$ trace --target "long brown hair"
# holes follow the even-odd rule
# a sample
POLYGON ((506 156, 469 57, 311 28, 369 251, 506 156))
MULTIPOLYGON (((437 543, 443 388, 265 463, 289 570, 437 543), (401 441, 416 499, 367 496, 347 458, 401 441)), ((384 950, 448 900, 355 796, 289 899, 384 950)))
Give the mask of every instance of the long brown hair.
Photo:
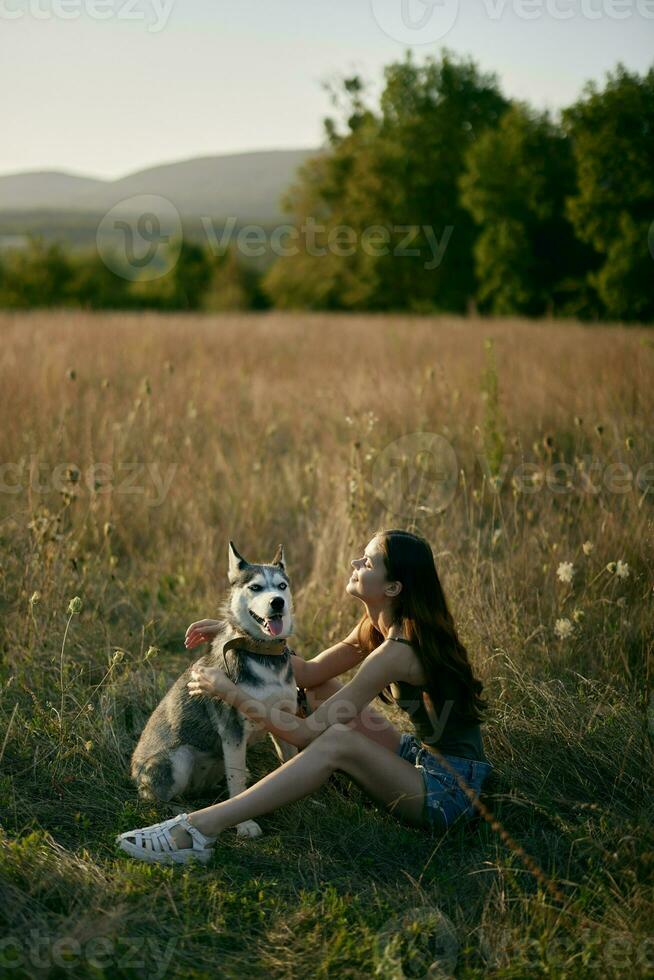
MULTIPOLYGON (((422 665, 427 679, 426 690, 440 717, 444 701, 449 695, 454 703, 452 711, 460 721, 474 724, 485 720, 482 713, 489 705, 481 696, 484 685, 473 673, 466 649, 459 639, 436 569, 431 545, 422 537, 404 530, 386 529, 374 532, 383 555, 388 580, 402 582, 402 588, 393 605, 394 622, 403 628, 422 665)), ((384 637, 371 621, 366 610, 359 622, 357 638, 362 650, 369 653, 383 642, 384 637)), ((391 701, 390 692, 388 688, 382 694, 382 700, 391 701)))

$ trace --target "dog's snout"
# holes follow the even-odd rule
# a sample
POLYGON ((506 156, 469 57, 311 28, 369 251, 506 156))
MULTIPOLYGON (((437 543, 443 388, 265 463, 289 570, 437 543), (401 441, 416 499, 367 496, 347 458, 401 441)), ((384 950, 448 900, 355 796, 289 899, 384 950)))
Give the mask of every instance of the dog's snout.
POLYGON ((277 596, 272 599, 270 604, 273 611, 278 612, 282 611, 284 608, 284 600, 281 596, 277 596))

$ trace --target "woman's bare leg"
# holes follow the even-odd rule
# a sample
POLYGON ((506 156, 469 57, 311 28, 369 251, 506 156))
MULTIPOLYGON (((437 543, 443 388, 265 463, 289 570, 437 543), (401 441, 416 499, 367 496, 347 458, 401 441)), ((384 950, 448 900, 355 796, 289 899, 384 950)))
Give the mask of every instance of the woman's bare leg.
MULTIPOLYGON (((269 812, 285 804, 307 796, 323 785, 336 770, 344 771, 353 778, 370 797, 398 817, 415 826, 423 826, 424 785, 421 772, 412 765, 348 724, 333 724, 297 755, 233 798, 190 813, 189 821, 207 836, 216 835, 227 828, 269 812)), ((179 846, 190 846, 190 837, 183 828, 175 827, 172 831, 179 846)))
MULTIPOLYGON (((363 733, 369 738, 393 752, 397 752, 400 742, 400 733, 383 714, 368 706, 350 723, 352 728, 363 733)), ((313 710, 344 686, 336 679, 332 678, 322 684, 315 687, 306 689, 307 699, 313 710)))

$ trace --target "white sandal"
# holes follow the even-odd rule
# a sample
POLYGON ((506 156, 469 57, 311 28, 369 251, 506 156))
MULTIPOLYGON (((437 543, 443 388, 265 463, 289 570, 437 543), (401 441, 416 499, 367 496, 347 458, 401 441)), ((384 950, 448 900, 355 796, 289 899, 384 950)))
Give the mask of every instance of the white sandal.
POLYGON ((212 848, 217 838, 206 836, 190 823, 186 812, 165 821, 143 828, 119 834, 116 838, 116 844, 129 855, 148 862, 173 863, 186 863, 197 860, 205 864, 209 861, 213 852, 212 848), (169 830, 174 826, 179 826, 188 832, 192 840, 192 847, 179 847, 169 830))

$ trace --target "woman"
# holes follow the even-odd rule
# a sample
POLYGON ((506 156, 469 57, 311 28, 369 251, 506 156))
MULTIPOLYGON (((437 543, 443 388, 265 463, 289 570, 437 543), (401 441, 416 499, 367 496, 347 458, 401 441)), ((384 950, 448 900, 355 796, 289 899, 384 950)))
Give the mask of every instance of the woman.
MULTIPOLYGON (((171 863, 210 859, 215 838, 225 829, 313 793, 338 769, 350 775, 374 801, 408 824, 443 831, 457 819, 474 815, 473 799, 492 767, 484 755, 480 727, 487 702, 480 697, 484 685, 474 676, 464 646, 460 643, 440 584, 429 544, 420 536, 402 530, 380 530, 369 542, 362 557, 352 560, 353 571, 345 590, 364 604, 365 612, 349 637, 307 662, 294 656, 297 685, 306 690, 310 714, 304 718, 255 700, 237 687, 217 668, 197 668, 189 685, 191 695, 222 698, 284 740, 303 749, 298 754, 232 799, 116 837, 121 848, 138 859, 171 863), (369 705, 376 696, 395 702, 411 715, 418 735, 402 734, 369 705), (358 672, 343 687, 333 678, 359 664, 358 672)), ((186 643, 190 647, 210 636, 213 620, 189 626, 186 643)))

